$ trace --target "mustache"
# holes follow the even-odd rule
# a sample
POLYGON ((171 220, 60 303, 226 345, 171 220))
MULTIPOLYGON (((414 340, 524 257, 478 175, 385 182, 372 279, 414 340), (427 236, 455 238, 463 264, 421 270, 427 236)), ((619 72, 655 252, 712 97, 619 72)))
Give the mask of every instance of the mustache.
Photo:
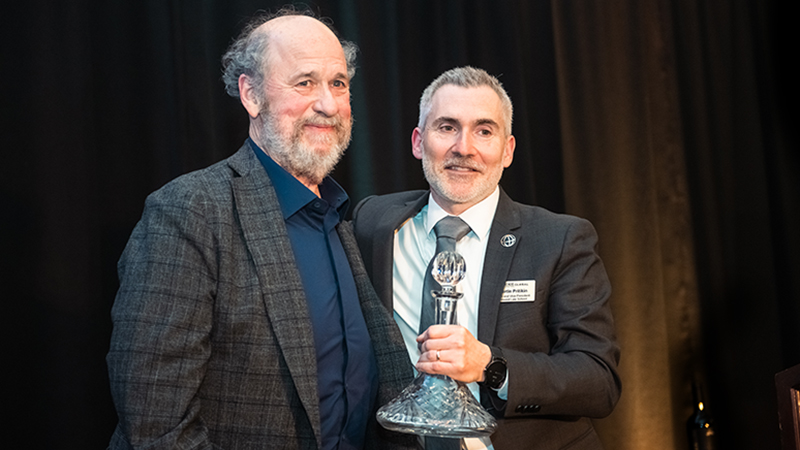
POLYGON ((299 126, 311 125, 312 126, 331 126, 337 129, 342 129, 345 125, 339 116, 325 118, 327 117, 314 116, 303 119, 299 122, 299 126))
POLYGON ((442 167, 456 166, 468 168, 477 171, 482 172, 486 169, 485 165, 478 163, 470 156, 452 155, 442 162, 442 167))

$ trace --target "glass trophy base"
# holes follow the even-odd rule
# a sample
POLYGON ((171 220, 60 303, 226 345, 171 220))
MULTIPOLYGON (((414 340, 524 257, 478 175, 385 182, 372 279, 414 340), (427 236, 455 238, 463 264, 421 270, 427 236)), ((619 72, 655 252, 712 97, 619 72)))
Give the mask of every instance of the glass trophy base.
POLYGON ((489 436, 495 431, 497 424, 493 416, 484 409, 466 386, 446 376, 420 373, 412 383, 397 397, 379 409, 377 413, 377 421, 385 428, 394 431, 424 436, 431 436, 451 438, 478 437, 489 436))

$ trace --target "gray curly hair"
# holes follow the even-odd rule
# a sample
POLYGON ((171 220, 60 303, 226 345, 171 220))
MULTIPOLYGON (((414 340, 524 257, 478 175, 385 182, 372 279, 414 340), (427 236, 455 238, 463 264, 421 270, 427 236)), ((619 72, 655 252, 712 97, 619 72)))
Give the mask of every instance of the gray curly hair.
POLYGON ((505 132, 507 136, 511 136, 513 115, 513 105, 507 93, 500 82, 497 78, 489 74, 485 70, 467 66, 450 69, 443 73, 432 82, 424 91, 421 97, 419 107, 419 120, 418 127, 423 130, 432 107, 432 100, 435 93, 438 89, 448 84, 466 88, 485 86, 489 87, 495 91, 501 100, 505 122, 505 132))
MULTIPOLYGON (((268 21, 280 17, 297 15, 308 16, 316 19, 325 25, 338 37, 330 19, 321 17, 309 9, 298 10, 290 6, 281 9, 276 12, 259 15, 250 21, 229 47, 222 58, 223 73, 222 77, 227 94, 233 97, 239 97, 238 79, 243 74, 247 75, 251 80, 258 93, 263 92, 264 77, 268 72, 266 53, 269 39, 267 33, 256 33, 255 30, 268 21)), ((355 76, 358 47, 355 43, 339 39, 343 49, 347 66, 347 75, 351 79, 355 76)))

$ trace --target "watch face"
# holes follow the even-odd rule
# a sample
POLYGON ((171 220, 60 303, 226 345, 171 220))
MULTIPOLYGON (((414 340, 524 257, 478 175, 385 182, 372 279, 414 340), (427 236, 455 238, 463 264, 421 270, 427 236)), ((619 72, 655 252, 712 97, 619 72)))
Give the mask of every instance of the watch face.
POLYGON ((485 384, 491 388, 496 389, 500 387, 504 381, 506 374, 506 364, 502 361, 493 361, 490 365, 486 367, 485 372, 485 384))

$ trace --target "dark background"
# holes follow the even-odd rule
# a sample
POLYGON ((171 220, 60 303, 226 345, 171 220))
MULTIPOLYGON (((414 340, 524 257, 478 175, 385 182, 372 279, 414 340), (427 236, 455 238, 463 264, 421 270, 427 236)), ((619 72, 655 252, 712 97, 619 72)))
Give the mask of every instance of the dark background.
MULTIPOLYGON (((116 264, 148 194, 179 174, 209 165, 233 153, 247 136, 247 117, 238 100, 226 96, 220 78, 220 56, 246 20, 259 9, 275 9, 285 1, 32 1, 4 5, 0 11, 2 168, 0 172, 0 270, 2 274, 4 373, 5 440, 32 449, 104 448, 116 423, 104 362, 111 330, 109 313, 117 287, 116 264)), ((777 449, 779 438, 771 374, 800 363, 800 170, 796 148, 796 37, 789 15, 774 2, 742 1, 694 2, 666 1, 645 2, 670 15, 653 19, 669 27, 680 103, 681 138, 690 198, 699 308, 702 312, 703 364, 721 441, 727 449, 777 449)), ((548 1, 384 1, 314 1, 313 7, 332 19, 343 37, 360 45, 359 70, 353 82, 354 141, 334 175, 356 201, 370 194, 426 187, 419 164, 410 154, 410 136, 417 119, 417 102, 424 87, 442 71, 470 63, 500 77, 515 104, 516 156, 501 184, 513 199, 567 213, 561 119, 565 100, 559 97, 559 80, 578 75, 557 70, 556 41, 581 37, 586 28, 554 27, 554 4, 548 1)), ((610 448, 657 448, 628 443, 625 430, 613 421, 602 430, 610 448)), ((598 11, 598 2, 566 2, 563 12, 598 11)), ((685 446, 680 423, 675 425, 675 449, 685 446)), ((607 26, 603 15, 587 17, 597 27, 607 26)), ((631 414, 650 414, 660 408, 652 404, 631 414)), ((587 64, 580 71, 604 70, 587 64)))

